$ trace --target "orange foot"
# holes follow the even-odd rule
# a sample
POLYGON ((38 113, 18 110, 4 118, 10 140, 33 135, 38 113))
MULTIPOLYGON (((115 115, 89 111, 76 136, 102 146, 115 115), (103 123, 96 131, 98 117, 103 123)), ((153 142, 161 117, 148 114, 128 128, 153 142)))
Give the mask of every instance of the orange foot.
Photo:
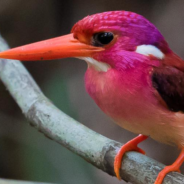
POLYGON ((162 180, 163 181, 165 177, 168 173, 173 171, 180 172, 180 168, 182 164, 184 161, 184 148, 182 148, 182 150, 180 154, 176 160, 172 165, 168 166, 167 166, 159 173, 157 178, 154 184, 162 184, 162 180))
POLYGON ((125 153, 125 152, 130 151, 135 151, 139 152, 143 154, 145 154, 145 151, 139 148, 137 145, 141 142, 147 139, 149 137, 141 134, 140 135, 131 140, 122 146, 117 154, 115 158, 114 165, 114 170, 116 175, 119 180, 121 179, 119 172, 120 167, 121 169, 121 164, 122 158, 125 153))

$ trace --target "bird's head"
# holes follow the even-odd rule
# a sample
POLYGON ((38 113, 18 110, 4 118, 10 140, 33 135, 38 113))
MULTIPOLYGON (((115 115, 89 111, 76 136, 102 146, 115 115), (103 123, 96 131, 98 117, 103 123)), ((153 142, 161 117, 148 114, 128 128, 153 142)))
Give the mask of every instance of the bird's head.
POLYGON ((110 67, 114 67, 122 61, 124 56, 128 63, 127 57, 137 57, 143 55, 150 56, 150 55, 161 59, 166 53, 170 52, 168 45, 161 34, 156 28, 156 27, 143 17, 135 13, 124 11, 112 11, 92 15, 86 17, 75 24, 72 29, 71 34, 31 44, 24 46, 19 47, 0 53, 0 58, 14 59, 25 60, 41 60, 56 59, 70 57, 77 57, 86 60, 89 64, 94 65, 97 69, 102 70, 106 70, 110 67))

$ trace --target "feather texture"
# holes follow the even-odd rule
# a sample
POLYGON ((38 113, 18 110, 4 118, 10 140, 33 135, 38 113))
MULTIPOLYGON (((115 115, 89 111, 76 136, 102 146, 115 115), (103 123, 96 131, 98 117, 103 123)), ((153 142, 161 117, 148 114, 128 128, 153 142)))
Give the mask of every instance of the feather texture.
POLYGON ((184 72, 181 71, 173 67, 171 67, 167 66, 167 67, 158 68, 154 68, 153 75, 152 74, 153 87, 156 89, 167 105, 169 109, 170 110, 176 112, 180 111, 184 112, 184 72))

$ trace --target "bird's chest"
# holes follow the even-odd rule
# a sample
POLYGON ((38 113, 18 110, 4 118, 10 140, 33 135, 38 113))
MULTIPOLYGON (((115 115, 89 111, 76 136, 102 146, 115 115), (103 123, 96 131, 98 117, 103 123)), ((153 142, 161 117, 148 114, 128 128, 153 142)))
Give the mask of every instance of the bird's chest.
POLYGON ((129 116, 134 113, 137 108, 137 111, 140 106, 146 106, 143 104, 146 104, 144 100, 149 99, 153 93, 152 89, 149 83, 149 78, 148 73, 143 72, 140 70, 119 71, 111 69, 106 72, 99 72, 92 68, 89 68, 86 73, 85 78, 85 82, 87 91, 90 95, 104 112, 114 117, 118 117, 123 115, 124 117, 129 116))
POLYGON ((122 71, 118 71, 111 69, 106 72, 99 72, 93 69, 94 68, 89 68, 86 73, 85 78, 86 90, 95 101, 100 108, 108 115, 118 124, 124 128, 134 132, 138 133, 142 132, 144 128, 148 129, 147 124, 151 120, 152 120, 159 115, 155 110, 156 104, 157 102, 154 97, 154 90, 152 87, 151 80, 149 75, 150 69, 148 68, 144 68, 144 72, 141 68, 136 68, 136 70, 122 71))

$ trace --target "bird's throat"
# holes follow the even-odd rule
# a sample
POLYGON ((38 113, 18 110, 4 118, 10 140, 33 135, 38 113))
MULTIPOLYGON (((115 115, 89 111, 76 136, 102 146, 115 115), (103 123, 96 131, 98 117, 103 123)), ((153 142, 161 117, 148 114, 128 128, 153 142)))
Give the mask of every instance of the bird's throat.
POLYGON ((79 59, 85 60, 90 68, 91 67, 92 67, 96 70, 100 72, 106 72, 111 68, 110 65, 109 65, 106 63, 101 62, 94 59, 90 57, 79 57, 79 59))

